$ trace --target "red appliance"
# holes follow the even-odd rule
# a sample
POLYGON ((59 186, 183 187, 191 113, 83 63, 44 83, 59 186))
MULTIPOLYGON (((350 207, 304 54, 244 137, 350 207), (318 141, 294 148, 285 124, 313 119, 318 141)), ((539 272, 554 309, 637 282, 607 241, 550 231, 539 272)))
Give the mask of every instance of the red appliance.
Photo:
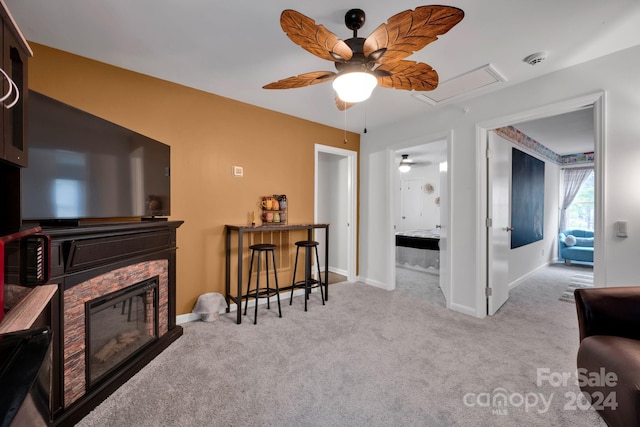
POLYGON ((6 259, 5 258, 5 246, 9 243, 17 241, 19 246, 20 254, 20 269, 19 274, 20 280, 20 284, 32 286, 44 284, 48 282, 50 274, 50 261, 49 257, 50 249, 50 240, 49 236, 41 233, 41 227, 35 227, 30 229, 21 231, 8 235, 0 237, 0 321, 2 321, 4 314, 4 291, 6 259))

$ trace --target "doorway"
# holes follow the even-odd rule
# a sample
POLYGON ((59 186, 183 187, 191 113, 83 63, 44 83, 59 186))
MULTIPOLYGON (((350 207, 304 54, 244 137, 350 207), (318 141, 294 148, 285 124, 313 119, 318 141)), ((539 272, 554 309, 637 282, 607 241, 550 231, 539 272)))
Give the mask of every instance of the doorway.
POLYGON ((392 243, 390 271, 395 273, 391 275, 389 289, 409 293, 413 296, 425 298, 434 303, 446 307, 450 298, 450 280, 448 251, 449 197, 449 184, 448 163, 450 146, 448 137, 444 137, 422 144, 395 150, 392 154, 390 180, 392 187, 391 195, 392 243), (399 162, 404 157, 411 166, 407 172, 399 171, 399 162))
POLYGON ((603 187, 605 150, 604 137, 604 93, 600 92, 548 106, 522 114, 502 118, 478 124, 478 180, 481 184, 481 192, 478 205, 479 213, 478 237, 480 254, 478 277, 485 278, 480 281, 477 296, 477 304, 478 310, 485 306, 484 312, 478 312, 479 316, 493 315, 508 298, 508 280, 497 280, 506 276, 495 269, 496 261, 492 252, 493 245, 492 212, 491 163, 487 161, 489 133, 492 129, 537 119, 548 118, 590 107, 593 111, 594 137, 594 151, 595 193, 594 202, 595 206, 594 237, 594 283, 606 283, 606 271, 603 256, 604 245, 602 240, 604 219, 604 185, 603 187))
MULTIPOLYGON (((315 144, 314 223, 330 223, 329 242, 329 272, 343 277, 350 282, 356 282, 356 276, 357 194, 357 152, 324 145, 315 144)), ((316 240, 322 245, 326 243, 325 236, 316 236, 316 240)), ((320 265, 324 265, 324 251, 320 251, 320 265)))

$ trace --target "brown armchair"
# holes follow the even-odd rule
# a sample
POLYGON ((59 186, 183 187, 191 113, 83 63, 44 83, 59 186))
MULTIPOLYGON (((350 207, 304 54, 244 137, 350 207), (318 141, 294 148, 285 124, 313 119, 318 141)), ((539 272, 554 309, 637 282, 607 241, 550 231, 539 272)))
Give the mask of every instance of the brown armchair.
POLYGON ((611 288, 588 288, 576 289, 574 293, 577 311, 580 336, 580 344, 577 357, 578 379, 581 390, 590 397, 592 406, 600 415, 609 427, 625 427, 640 426, 640 287, 613 287, 611 288))

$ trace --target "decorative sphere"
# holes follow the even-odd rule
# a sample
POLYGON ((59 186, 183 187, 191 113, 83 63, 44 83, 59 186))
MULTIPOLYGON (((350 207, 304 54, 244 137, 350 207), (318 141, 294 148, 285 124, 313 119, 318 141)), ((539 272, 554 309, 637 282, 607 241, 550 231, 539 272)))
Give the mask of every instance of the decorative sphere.
POLYGON ((365 21, 365 12, 360 9, 350 9, 345 15, 345 24, 349 29, 354 30, 358 30, 364 25, 365 21))

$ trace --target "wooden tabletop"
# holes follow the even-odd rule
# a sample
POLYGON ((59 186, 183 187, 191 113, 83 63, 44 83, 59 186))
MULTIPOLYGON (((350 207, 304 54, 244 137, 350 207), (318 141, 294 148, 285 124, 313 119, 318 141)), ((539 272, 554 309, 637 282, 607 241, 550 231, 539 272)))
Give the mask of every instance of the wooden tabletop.
POLYGON ((228 230, 245 231, 249 230, 258 231, 286 230, 302 229, 315 228, 325 228, 329 226, 329 224, 317 224, 313 223, 305 224, 294 224, 272 223, 267 223, 267 224, 251 226, 253 225, 224 225, 228 230))
POLYGON ((43 285, 35 287, 6 314, 0 325, 0 333, 7 333, 30 329, 47 305, 58 289, 58 285, 43 285))

